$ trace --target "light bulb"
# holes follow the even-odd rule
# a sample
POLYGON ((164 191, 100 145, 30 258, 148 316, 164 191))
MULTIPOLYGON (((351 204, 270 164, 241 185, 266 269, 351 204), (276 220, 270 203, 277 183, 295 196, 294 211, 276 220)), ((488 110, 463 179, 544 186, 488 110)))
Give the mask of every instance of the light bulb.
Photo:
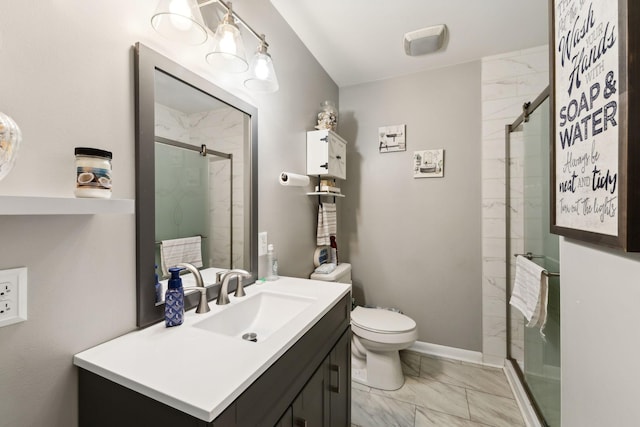
POLYGON ((256 58, 254 71, 255 75, 258 79, 266 80, 269 76, 269 72, 268 61, 264 55, 260 55, 256 58))
POLYGON ((225 29, 221 38, 219 46, 221 51, 227 53, 233 53, 235 54, 237 50, 233 32, 227 29, 225 29))
POLYGON ((181 31, 189 31, 192 26, 192 20, 188 17, 191 17, 191 11, 189 6, 186 0, 172 0, 169 6, 170 18, 172 25, 177 29, 181 31))

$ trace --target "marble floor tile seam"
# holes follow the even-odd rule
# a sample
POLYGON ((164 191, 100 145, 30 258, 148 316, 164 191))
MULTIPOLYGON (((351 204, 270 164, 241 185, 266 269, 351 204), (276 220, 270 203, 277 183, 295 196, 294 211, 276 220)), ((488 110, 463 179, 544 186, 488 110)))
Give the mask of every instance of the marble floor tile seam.
POLYGON ((497 368, 486 368, 464 364, 457 361, 452 361, 442 358, 422 357, 420 361, 420 367, 419 371, 420 377, 429 379, 487 393, 509 398, 514 399, 513 392, 508 383, 506 376, 503 371, 497 368))
MULTIPOLYGON (((416 413, 418 409, 419 408, 423 408, 422 409, 437 413, 438 413, 452 417, 454 417, 467 422, 472 422, 482 426, 491 427, 495 427, 494 425, 485 423, 475 420, 474 420, 470 417, 461 417, 458 415, 452 414, 442 411, 426 407, 423 405, 414 404, 416 413)), ((417 414, 413 416, 417 416, 417 414)))
MULTIPOLYGON (((468 396, 469 391, 482 395, 486 395, 498 398, 511 400, 517 406, 515 399, 497 395, 471 388, 457 387, 465 390, 465 398, 469 415, 468 417, 461 416, 458 414, 441 410, 422 404, 410 402, 406 400, 396 398, 391 395, 378 394, 379 396, 398 402, 409 405, 414 407, 414 412, 419 407, 426 410, 439 413, 458 418, 462 420, 473 422, 480 425, 490 427, 496 427, 496 424, 488 424, 476 419, 471 415, 472 411, 468 396)), ((372 391, 368 391, 360 390, 371 395, 372 391)), ((440 383, 446 386, 451 386, 450 384, 444 383, 440 383)))

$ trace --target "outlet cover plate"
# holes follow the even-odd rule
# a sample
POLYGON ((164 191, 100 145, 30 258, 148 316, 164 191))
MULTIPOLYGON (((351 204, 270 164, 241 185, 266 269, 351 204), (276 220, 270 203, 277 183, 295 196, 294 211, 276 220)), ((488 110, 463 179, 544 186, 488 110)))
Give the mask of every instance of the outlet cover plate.
POLYGON ((9 325, 27 320, 27 267, 22 267, 12 269, 0 270, 0 308, 5 308, 0 310, 0 327, 9 325))

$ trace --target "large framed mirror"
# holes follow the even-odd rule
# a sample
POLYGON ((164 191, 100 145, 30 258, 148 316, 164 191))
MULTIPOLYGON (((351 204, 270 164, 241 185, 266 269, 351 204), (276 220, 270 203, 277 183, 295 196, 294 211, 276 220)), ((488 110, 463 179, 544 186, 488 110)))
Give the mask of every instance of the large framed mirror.
MULTIPOLYGON (((144 45, 137 43, 134 48, 135 63, 136 165, 136 211, 137 325, 143 328, 164 319, 163 289, 156 288, 156 273, 161 284, 166 285, 167 270, 175 261, 176 257, 187 257, 184 261, 195 259, 204 279, 209 300, 216 298, 220 284, 216 283, 215 272, 232 268, 242 268, 252 273, 252 278, 243 280, 245 284, 254 283, 257 277, 257 136, 258 120, 257 109, 144 45), (176 241, 185 245, 184 255, 176 255, 176 241)), ((185 296, 185 309, 194 308, 200 295, 196 292, 185 296)))

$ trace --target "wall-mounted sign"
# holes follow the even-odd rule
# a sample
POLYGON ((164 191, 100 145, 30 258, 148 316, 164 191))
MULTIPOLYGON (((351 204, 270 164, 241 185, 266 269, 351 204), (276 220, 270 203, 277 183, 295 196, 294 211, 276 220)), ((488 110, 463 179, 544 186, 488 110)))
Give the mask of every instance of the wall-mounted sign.
POLYGON ((399 125, 387 126, 379 128, 378 137, 379 152, 383 153, 401 151, 406 151, 406 125, 401 124, 399 125))
POLYGON ((639 32, 638 23, 634 27, 629 10, 627 0, 551 0, 553 9, 552 65, 553 108, 551 126, 553 146, 551 231, 565 236, 629 250, 640 250, 640 239, 634 219, 640 206, 637 190, 640 174, 628 168, 630 159, 638 149, 628 150, 631 135, 638 135, 636 127, 629 122, 629 106, 639 101, 627 99, 630 82, 638 79, 629 72, 628 46, 639 47, 629 44, 625 35, 627 30, 639 32))

